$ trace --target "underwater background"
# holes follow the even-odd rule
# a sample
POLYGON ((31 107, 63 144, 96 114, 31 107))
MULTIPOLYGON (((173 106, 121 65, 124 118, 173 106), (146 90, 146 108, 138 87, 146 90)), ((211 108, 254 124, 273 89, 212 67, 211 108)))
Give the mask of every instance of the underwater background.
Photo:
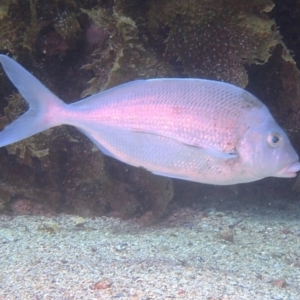
MULTIPOLYGON (((105 156, 87 138, 74 128, 67 126, 60 126, 0 149, 0 223, 2 246, 0 257, 0 299, 132 299, 300 299, 300 245, 299 205, 300 179, 268 178, 257 182, 231 186, 213 186, 159 177, 105 156), (40 258, 32 259, 30 254, 43 239, 55 244, 46 246, 43 251, 52 256, 64 243, 64 237, 68 245, 57 258, 57 274, 62 270, 70 275, 53 283, 54 288, 42 284, 51 280, 51 273, 43 273, 50 261, 40 258), (65 252, 74 258, 68 260, 78 267, 79 253, 88 248, 80 262, 91 257, 99 259, 87 262, 89 268, 81 274, 75 267, 62 268, 65 252), (17 277, 9 277, 19 268, 18 276, 27 275, 28 282, 34 282, 37 277, 42 281, 31 287, 17 277), (21 254, 27 268, 16 267, 18 260, 9 258, 14 252, 21 254), (254 273, 251 263, 246 267, 251 252, 257 253, 254 273), (166 264, 169 268, 158 271, 167 276, 159 277, 154 266, 166 264), (132 266, 143 265, 145 278, 132 266), (77 272, 83 281, 71 285, 77 272), (132 272, 137 277, 128 283, 125 279, 132 272), (168 274, 174 273, 177 280, 168 282, 168 274), (60 289, 60 280, 68 291, 60 289), (156 287, 156 281, 168 288, 156 287), (207 289, 200 285, 207 279, 207 289), (160 258, 159 252, 171 256, 160 258), (36 265, 41 270, 31 273, 36 265), (119 259, 109 259, 109 253, 119 259), (18 240, 25 243, 16 247, 18 240), (239 252, 238 258, 230 255, 239 252), (183 284, 178 281, 187 277, 183 284), (34 240, 36 233, 40 241, 34 240)), ((68 103, 135 79, 169 77, 207 78, 232 83, 248 90, 266 104, 275 118, 288 134, 296 150, 300 154, 300 101, 299 78, 300 56, 300 0, 256 0, 144 0, 0 0, 0 54, 7 54, 15 59, 62 99, 68 103)), ((0 69, 0 130, 27 109, 25 102, 0 69)))
MULTIPOLYGON (((120 1, 30 1, 1 1, 0 42, 0 52, 12 56, 63 100, 70 103, 87 96, 128 81, 144 78, 175 77, 207 78, 228 82, 247 89, 267 105, 278 122, 288 133, 296 150, 300 153, 299 116, 300 106, 298 58, 299 61, 299 3, 295 1, 274 2, 265 0, 247 1, 120 1)), ((51 212, 63 212, 89 216, 113 215, 125 218, 151 213, 150 218, 157 219, 162 215, 171 200, 179 205, 189 205, 203 197, 235 197, 266 199, 270 194, 272 199, 285 197, 289 201, 297 201, 300 183, 296 180, 267 179, 261 182, 233 187, 215 187, 158 177, 138 169, 123 164, 105 156, 94 148, 91 142, 74 128, 61 126, 29 138, 0 150, 1 177, 0 192, 0 210, 4 212, 11 211, 17 213, 40 209, 51 212)), ((26 109, 26 105, 1 70, 0 128, 14 120, 26 109)))

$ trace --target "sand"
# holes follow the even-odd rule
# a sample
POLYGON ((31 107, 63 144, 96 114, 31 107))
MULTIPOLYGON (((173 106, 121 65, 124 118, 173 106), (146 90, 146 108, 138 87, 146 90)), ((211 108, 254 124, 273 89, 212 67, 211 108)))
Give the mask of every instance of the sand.
POLYGON ((195 205, 191 208, 172 208, 159 223, 151 226, 145 226, 138 220, 123 220, 108 217, 86 218, 66 215, 42 216, 0 216, 0 299, 129 299, 133 300, 162 299, 231 299, 259 300, 268 299, 278 299, 300 300, 300 215, 299 204, 291 202, 282 210, 281 205, 260 207, 256 204, 250 204, 242 208, 234 205, 217 205, 213 203, 206 208, 195 205))

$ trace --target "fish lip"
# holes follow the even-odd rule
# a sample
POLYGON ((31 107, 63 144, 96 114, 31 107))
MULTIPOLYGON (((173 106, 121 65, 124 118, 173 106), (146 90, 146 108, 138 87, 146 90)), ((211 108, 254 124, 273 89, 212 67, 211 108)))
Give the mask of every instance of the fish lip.
POLYGON ((282 177, 291 178, 296 177, 298 171, 300 171, 300 163, 299 161, 293 162, 281 170, 276 174, 276 177, 282 177))

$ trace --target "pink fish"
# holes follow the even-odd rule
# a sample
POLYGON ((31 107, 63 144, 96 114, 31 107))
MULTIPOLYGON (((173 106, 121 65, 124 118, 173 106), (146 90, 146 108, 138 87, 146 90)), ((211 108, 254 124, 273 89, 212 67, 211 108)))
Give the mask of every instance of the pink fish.
POLYGON ((15 61, 4 55, 0 55, 0 61, 7 75, 22 95, 29 105, 28 111, 6 127, 0 134, 0 148, 55 126, 66 124, 74 126, 92 140, 103 153, 131 165, 144 168, 156 174, 176 178, 211 184, 227 185, 255 181, 269 176, 282 177, 294 177, 300 169, 299 159, 287 136, 274 119, 265 105, 250 93, 233 85, 221 82, 201 79, 161 79, 139 80, 127 83, 94 95, 72 104, 66 104, 56 96, 39 81, 15 61))

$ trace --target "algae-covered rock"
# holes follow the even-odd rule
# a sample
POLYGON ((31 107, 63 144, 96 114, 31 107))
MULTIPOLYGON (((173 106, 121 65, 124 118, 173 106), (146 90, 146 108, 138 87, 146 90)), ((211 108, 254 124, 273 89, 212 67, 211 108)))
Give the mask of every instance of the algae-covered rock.
POLYGON ((117 181, 124 182, 131 188, 131 192, 139 201, 139 206, 137 211, 139 216, 142 216, 142 221, 148 224, 158 219, 163 215, 168 204, 174 195, 172 179, 165 177, 157 176, 141 168, 137 168, 121 163, 121 164, 115 160, 109 160, 106 165, 106 167, 113 178, 117 181))
POLYGON ((10 2, 12 1, 9 0, 2 0, 0 4, 0 20, 1 18, 6 16, 8 12, 10 2))
POLYGON ((258 97, 263 100, 276 118, 287 129, 300 128, 294 121, 293 115, 299 111, 300 107, 299 80, 299 71, 297 68, 296 63, 290 56, 283 47, 279 43, 274 49, 271 56, 265 64, 260 66, 254 65, 248 67, 249 81, 248 89, 258 97))
POLYGON ((184 1, 168 0, 154 0, 149 2, 148 16, 150 33, 159 44, 165 43, 165 56, 167 60, 175 62, 182 71, 188 76, 220 80, 233 83, 243 87, 248 83, 248 79, 244 64, 263 63, 270 57, 270 49, 282 41, 273 21, 265 14, 272 9, 274 5, 270 0, 236 1, 218 1, 208 0, 198 1, 188 0, 184 1))
POLYGON ((107 37, 105 43, 102 44, 100 49, 96 48, 92 55, 93 59, 92 63, 85 65, 83 68, 94 72, 95 77, 89 81, 89 86, 82 94, 83 97, 114 86, 122 83, 141 78, 169 77, 176 74, 170 70, 172 69, 157 59, 153 51, 145 48, 139 34, 139 30, 135 22, 130 18, 123 15, 115 9, 99 8, 91 10, 83 10, 91 19, 93 23, 105 32, 107 37))

